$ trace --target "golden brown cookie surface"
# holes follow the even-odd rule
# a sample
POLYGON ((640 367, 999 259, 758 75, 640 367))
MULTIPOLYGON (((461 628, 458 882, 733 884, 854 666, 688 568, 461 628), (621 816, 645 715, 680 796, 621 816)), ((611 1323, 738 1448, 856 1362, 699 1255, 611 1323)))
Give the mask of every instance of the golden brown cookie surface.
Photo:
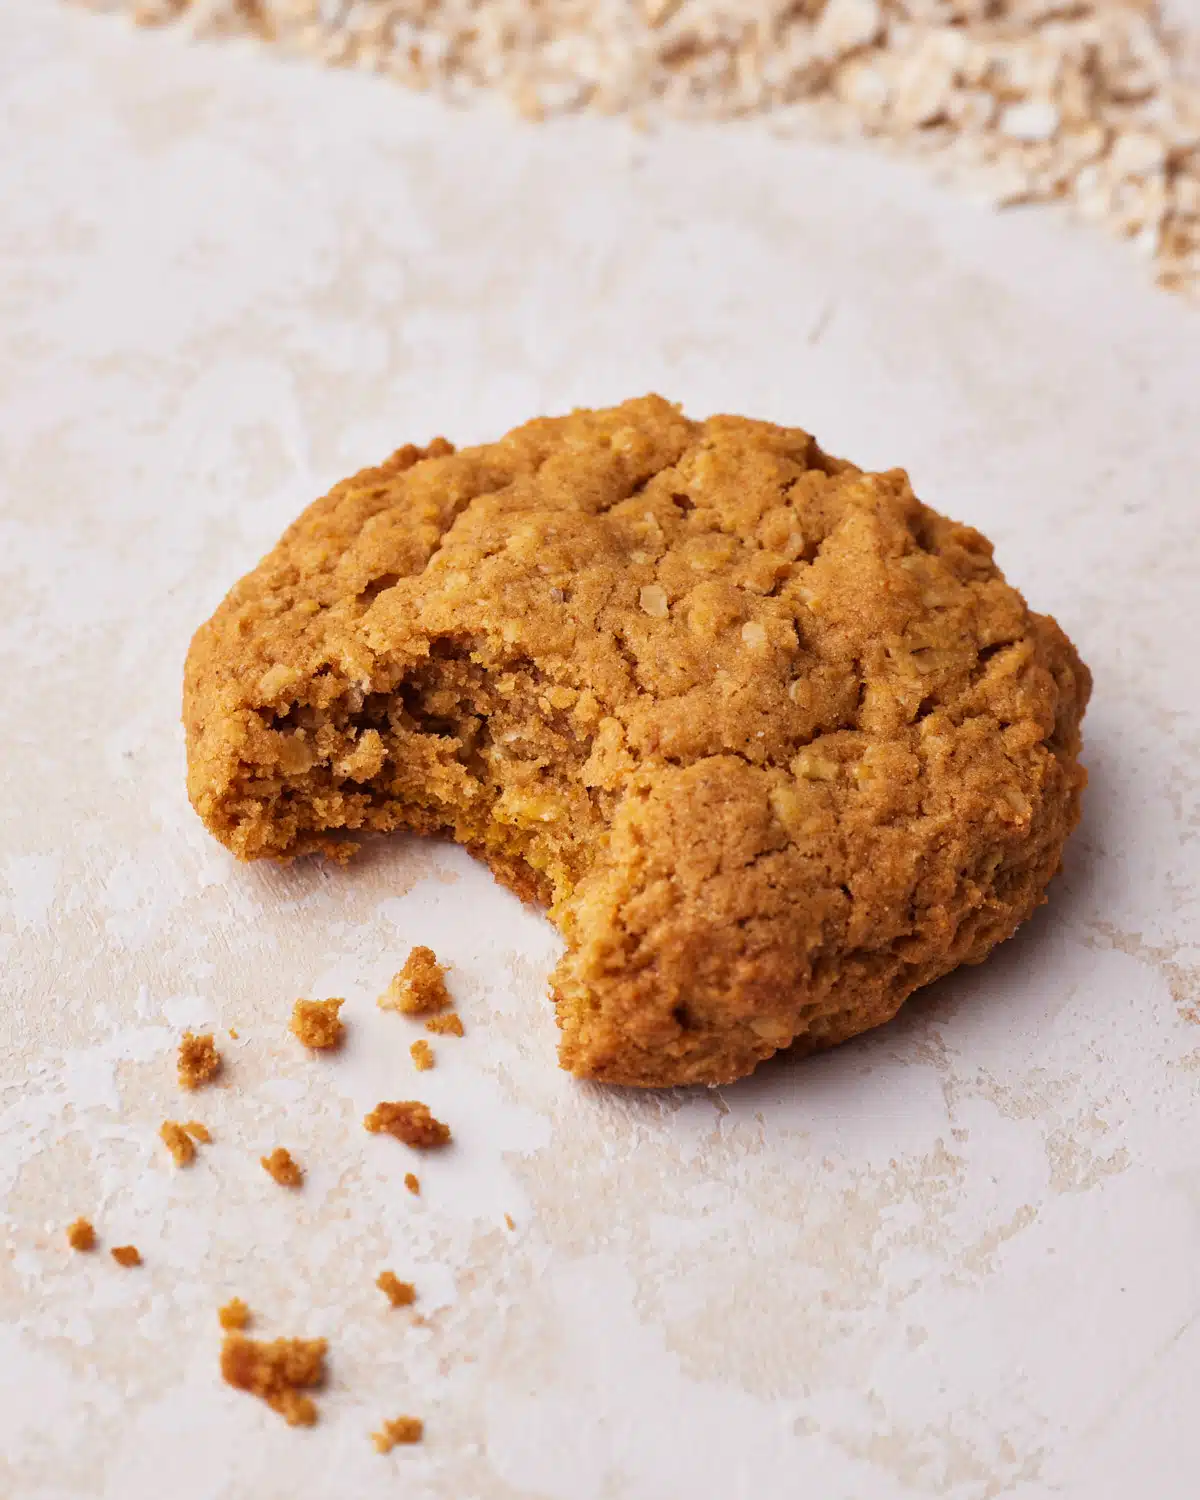
POLYGON ((909 993, 960 963, 979 961, 1039 904, 1079 810, 1078 728, 1091 683, 1055 622, 1031 613, 994 566, 986 539, 919 504, 900 470, 872 476, 826 456, 806 433, 727 416, 695 424, 654 396, 610 409, 530 422, 497 443, 456 453, 440 441, 353 477, 311 506, 195 636, 184 685, 191 800, 211 830, 242 858, 348 854, 347 831, 404 828, 453 834, 523 896, 545 902, 568 944, 554 977, 563 1065, 582 1076, 640 1085, 731 1081, 789 1042, 827 1046, 890 1018, 909 993))

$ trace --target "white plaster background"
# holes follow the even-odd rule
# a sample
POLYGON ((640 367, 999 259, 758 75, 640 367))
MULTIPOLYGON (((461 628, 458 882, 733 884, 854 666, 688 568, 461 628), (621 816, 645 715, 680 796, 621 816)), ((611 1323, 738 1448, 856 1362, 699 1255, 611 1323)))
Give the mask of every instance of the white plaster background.
POLYGON ((282 65, 242 47, 202 49, 33 1, 0 6, 0 1490, 10 1500, 369 1500, 393 1493, 450 1500, 855 1500, 1194 1497, 1200 1468, 1200 939, 1197 848, 1200 733, 1200 319, 1147 286, 1121 250, 1041 216, 997 219, 869 157, 777 142, 756 129, 670 130, 650 139, 599 121, 525 127, 487 109, 456 115, 371 80, 282 65), (177 707, 189 633, 309 498, 409 438, 487 439, 527 415, 644 392, 799 423, 865 464, 906 464, 924 498, 990 532, 1009 575, 1073 634, 1096 674, 1085 819, 1048 907, 984 968, 946 980, 883 1032, 809 1063, 781 1059, 727 1091, 638 1096, 576 1085, 553 1067, 554 1026, 542 989, 554 936, 455 850, 393 840, 349 870, 236 868, 187 809, 177 707), (332 1377, 318 1429, 301 1433, 218 1381, 216 1305, 237 1292, 270 1332, 329 1336, 332 1377), (415 1083, 406 1022, 377 1012, 373 997, 416 940, 448 958, 468 1031, 415 1083), (366 1106, 417 1093, 454 1125, 457 1147, 420 1165, 421 1199, 401 1187, 410 1153, 360 1129, 366 1106), (186 1025, 239 1029, 222 1085, 186 1102, 173 1085, 173 1043, 186 1025), (338 1059, 309 1059, 283 1030, 294 996, 345 994, 351 1042, 338 1059), (80 1212, 146 1256, 137 1272, 67 1251, 62 1227, 80 1212), (196 1114, 217 1136, 191 1171, 175 1171, 155 1135, 163 1117, 196 1114), (401 1410, 426 1417, 426 1444, 380 1458, 366 1434, 401 1410), (423 1322, 386 1309, 372 1282, 383 1265, 417 1281, 423 1322), (256 1158, 283 1142, 310 1170, 299 1196, 271 1185, 256 1158))

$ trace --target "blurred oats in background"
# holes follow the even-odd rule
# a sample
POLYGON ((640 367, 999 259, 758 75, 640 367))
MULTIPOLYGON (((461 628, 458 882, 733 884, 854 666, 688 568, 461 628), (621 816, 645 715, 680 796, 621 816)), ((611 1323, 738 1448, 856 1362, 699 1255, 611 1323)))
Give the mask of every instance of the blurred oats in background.
POLYGON ((1131 241, 1164 287, 1200 296, 1200 9, 1187 0, 1170 16, 1151 0, 1102 0, 1068 5, 1056 0, 647 0, 80 0, 99 9, 122 10, 144 25, 178 23, 201 37, 244 33, 329 63, 379 71, 407 85, 462 99, 481 89, 497 89, 530 119, 575 110, 630 114, 642 123, 660 113, 706 120, 766 114, 777 127, 840 139, 864 138, 929 156, 958 182, 1000 205, 1064 201, 1080 215, 1131 241))

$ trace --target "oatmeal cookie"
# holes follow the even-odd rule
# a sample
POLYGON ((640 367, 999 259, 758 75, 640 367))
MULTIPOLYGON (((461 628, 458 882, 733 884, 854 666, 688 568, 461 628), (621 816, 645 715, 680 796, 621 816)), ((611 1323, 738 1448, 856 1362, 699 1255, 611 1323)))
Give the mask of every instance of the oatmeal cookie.
POLYGON ((241 858, 351 855, 356 834, 402 828, 453 835, 523 897, 545 904, 568 946, 552 978, 564 1067, 583 1077, 643 1086, 729 1082, 783 1046, 826 1047, 889 1019, 909 994, 960 964, 979 962, 1041 903, 1077 814, 1084 774, 1077 760, 1090 675, 1053 619, 1032 613, 996 567, 986 538, 920 504, 902 470, 871 474, 827 455, 807 433, 726 415, 695 423, 655 396, 607 409, 533 421, 485 447, 406 447, 313 504, 194 637, 185 674, 190 799, 212 832, 241 858))

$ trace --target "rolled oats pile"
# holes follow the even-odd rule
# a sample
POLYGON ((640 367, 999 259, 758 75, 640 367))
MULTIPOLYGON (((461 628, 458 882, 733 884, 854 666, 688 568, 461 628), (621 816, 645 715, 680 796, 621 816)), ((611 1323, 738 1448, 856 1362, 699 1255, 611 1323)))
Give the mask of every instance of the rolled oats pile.
POLYGON ((935 155, 954 177, 1002 204, 1063 200, 1083 216, 1132 241, 1164 286, 1200 299, 1200 74, 1195 37, 1174 33, 1154 0, 670 0, 82 0, 95 8, 128 11, 142 24, 179 22, 199 35, 252 31, 292 51, 389 74, 405 84, 461 99, 482 88, 499 90, 531 118, 575 110, 717 119, 767 114, 783 129, 874 140, 935 155))

